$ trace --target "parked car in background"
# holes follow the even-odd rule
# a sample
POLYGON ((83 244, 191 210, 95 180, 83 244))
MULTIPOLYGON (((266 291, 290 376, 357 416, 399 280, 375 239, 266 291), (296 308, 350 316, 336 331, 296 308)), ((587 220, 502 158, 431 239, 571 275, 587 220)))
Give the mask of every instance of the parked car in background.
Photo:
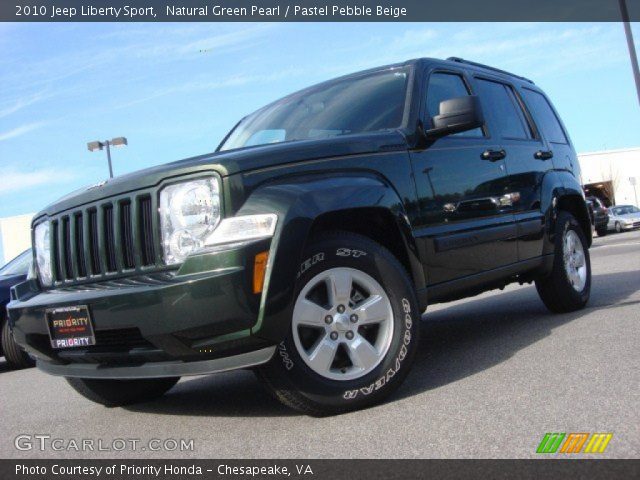
POLYGON ((609 209, 608 230, 614 230, 619 233, 623 231, 638 228, 640 228, 640 210, 638 207, 631 205, 622 205, 613 207, 609 209))
POLYGON ((609 211, 599 198, 590 195, 586 200, 588 204, 590 213, 592 212, 592 222, 596 231, 599 236, 603 236, 607 234, 609 218, 609 211))
POLYGON ((26 279, 28 271, 32 261, 32 255, 31 248, 22 253, 0 268, 0 301, 1 343, 0 355, 4 355, 7 363, 13 368, 25 368, 34 366, 35 364, 32 358, 21 349, 14 340, 10 327, 7 321, 6 310, 6 306, 10 299, 10 288, 15 285, 22 282, 26 279))

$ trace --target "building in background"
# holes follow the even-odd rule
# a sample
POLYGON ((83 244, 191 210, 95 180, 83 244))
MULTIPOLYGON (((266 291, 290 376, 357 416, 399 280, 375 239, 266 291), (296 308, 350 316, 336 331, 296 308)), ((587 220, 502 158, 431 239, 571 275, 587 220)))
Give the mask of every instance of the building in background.
POLYGON ((33 214, 22 215, 10 217, 0 218, 0 265, 3 265, 25 250, 30 247, 31 243, 30 227, 33 214))
POLYGON ((640 192, 640 147, 634 148, 578 154, 580 164, 582 172, 582 180, 587 194, 600 198, 606 206, 629 204, 639 206, 640 192))

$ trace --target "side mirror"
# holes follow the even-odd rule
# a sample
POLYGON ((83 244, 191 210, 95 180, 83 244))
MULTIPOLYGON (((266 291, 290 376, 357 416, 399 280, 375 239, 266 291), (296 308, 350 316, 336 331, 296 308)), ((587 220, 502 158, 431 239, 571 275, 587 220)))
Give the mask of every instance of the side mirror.
POLYGON ((478 97, 474 95, 455 98, 442 101, 439 105, 439 114, 432 118, 433 128, 426 132, 427 136, 432 137, 439 137, 470 130, 480 127, 484 124, 484 118, 481 105, 478 97))

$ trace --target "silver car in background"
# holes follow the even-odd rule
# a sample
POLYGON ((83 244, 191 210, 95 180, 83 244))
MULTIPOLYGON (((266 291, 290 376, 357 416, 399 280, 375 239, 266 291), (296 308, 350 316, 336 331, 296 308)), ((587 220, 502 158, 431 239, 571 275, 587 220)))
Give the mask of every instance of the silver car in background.
POLYGON ((620 205, 609 208, 609 215, 608 230, 614 230, 619 233, 623 231, 638 228, 640 228, 640 210, 638 207, 631 205, 620 205))

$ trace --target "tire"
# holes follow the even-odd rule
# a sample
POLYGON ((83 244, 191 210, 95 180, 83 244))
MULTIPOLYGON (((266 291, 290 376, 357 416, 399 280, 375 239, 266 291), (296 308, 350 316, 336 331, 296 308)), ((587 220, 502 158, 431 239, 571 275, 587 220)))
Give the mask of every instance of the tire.
POLYGON ((596 229, 597 235, 600 237, 606 236, 608 232, 606 227, 600 227, 596 229))
POLYGON ((421 317, 413 285, 405 269, 388 250, 364 236, 343 232, 335 232, 318 238, 306 249, 296 283, 291 327, 271 361, 255 370, 258 376, 277 399, 286 405, 305 414, 316 416, 332 415, 363 408, 380 402, 399 387, 409 370, 414 358, 418 342, 418 330, 421 317), (324 306, 313 310, 314 327, 298 324, 298 305, 307 305, 307 295, 319 295, 318 303, 322 303, 323 281, 326 286, 324 306), (321 369, 311 363, 312 355, 307 353, 332 341, 338 344, 333 357, 327 353, 323 374, 318 373, 321 369), (344 302, 332 301, 330 291, 338 291, 333 280, 340 276, 351 279, 349 284, 345 279, 341 285, 352 285, 341 289, 346 295, 333 294, 334 298, 348 298, 346 309, 340 310, 344 302), (315 329, 318 335, 311 345, 303 345, 303 334, 308 334, 308 329, 315 329), (327 316, 333 319, 329 325, 327 316), (375 314, 372 305, 377 305, 375 314))
POLYGON ((536 287, 540 297, 547 308, 552 312, 561 313, 575 311, 584 307, 589 300, 591 285, 591 269, 589 252, 585 236, 577 220, 568 212, 560 211, 556 221, 555 234, 555 251, 552 271, 550 275, 536 280, 536 287), (575 248, 565 245, 569 238, 573 239, 575 248), (565 258, 565 250, 575 252, 565 258), (582 250, 582 261, 580 261, 579 249, 582 250), (568 271, 576 272, 573 276, 569 275, 568 271), (568 266, 564 267, 566 261, 568 266), (579 274, 584 271, 584 275, 579 274))
POLYGON ((615 230, 617 233, 621 233, 622 232, 622 228, 620 223, 619 222, 615 222, 615 230))
POLYGON ((2 336, 1 340, 2 348, 7 364, 14 369, 21 369, 33 367, 35 362, 15 341, 8 322, 5 319, 2 326, 2 336))
POLYGON ((180 377, 174 377, 147 379, 123 380, 78 378, 72 377, 66 377, 67 382, 79 393, 86 398, 96 403, 109 407, 123 406, 150 401, 159 398, 170 389, 178 382, 180 377))

